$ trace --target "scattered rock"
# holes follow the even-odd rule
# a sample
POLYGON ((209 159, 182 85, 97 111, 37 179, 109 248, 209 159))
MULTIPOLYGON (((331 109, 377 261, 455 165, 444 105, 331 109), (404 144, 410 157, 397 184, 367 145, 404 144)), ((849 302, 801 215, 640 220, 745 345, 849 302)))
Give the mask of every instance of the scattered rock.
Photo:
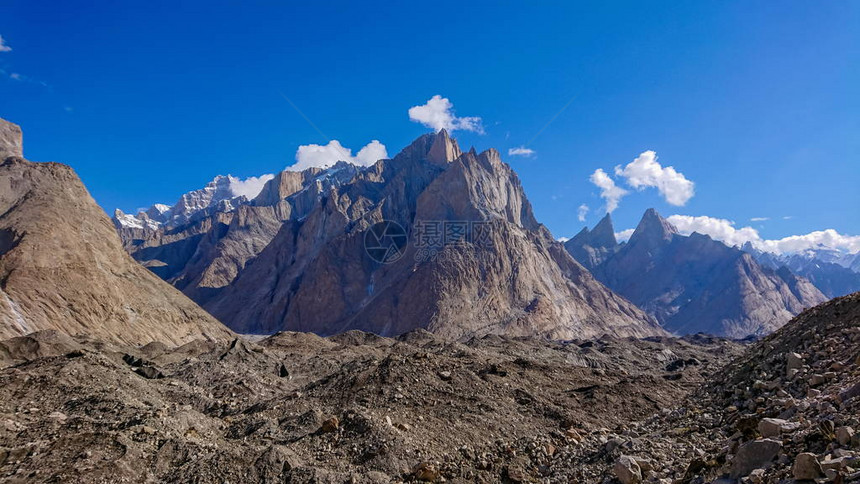
POLYGON ((758 430, 763 438, 777 437, 783 433, 791 432, 797 429, 800 425, 799 423, 789 422, 783 419, 771 418, 763 418, 758 425, 758 430))
POLYGON ((435 465, 431 463, 427 462, 420 462, 413 470, 413 475, 417 480, 425 482, 434 482, 438 480, 440 476, 439 472, 435 465))
POLYGON ((799 353, 792 352, 787 355, 787 361, 786 366, 787 370, 799 370, 803 368, 804 364, 803 358, 799 353))
POLYGON ((755 469, 768 467, 776 457, 781 447, 781 442, 771 439, 762 439, 745 443, 739 448, 738 452, 733 461, 730 474, 733 479, 749 475, 755 469))
POLYGON ((823 476, 823 472, 815 454, 805 452, 797 455, 797 456, 792 467, 792 474, 796 480, 812 480, 817 478, 823 476))
POLYGON ((835 432, 836 438, 840 445, 845 446, 849 445, 855 433, 854 428, 846 426, 842 426, 837 428, 835 432))
POLYGON ((140 366, 142 367, 135 368, 134 371, 137 374, 145 378, 150 379, 160 379, 165 377, 162 372, 156 368, 151 366, 140 366))
POLYGON ((622 484, 637 484, 641 482, 642 478, 641 470, 635 458, 623 454, 615 463, 613 469, 616 476, 622 484))
POLYGON ((337 431, 339 427, 339 419, 334 416, 322 422, 321 429, 322 433, 329 433, 337 431))

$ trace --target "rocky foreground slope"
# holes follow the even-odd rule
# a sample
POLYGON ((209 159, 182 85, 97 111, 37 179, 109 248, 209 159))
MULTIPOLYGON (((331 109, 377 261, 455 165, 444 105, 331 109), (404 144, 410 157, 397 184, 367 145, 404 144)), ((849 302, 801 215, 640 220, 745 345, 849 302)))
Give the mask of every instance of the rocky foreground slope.
POLYGON ((0 228, 0 339, 22 335, 39 330, 56 329, 68 334, 84 333, 94 338, 130 344, 142 344, 154 341, 178 344, 201 338, 214 339, 229 339, 232 333, 181 293, 135 262, 125 251, 109 219, 91 197, 72 168, 58 163, 35 163, 23 159, 21 131, 16 125, 0 119, 0 228))
POLYGON ((644 420, 629 422, 602 438, 590 441, 563 457, 567 462, 556 461, 560 467, 572 466, 593 477, 585 482, 618 479, 625 484, 640 482, 729 483, 860 483, 860 405, 860 292, 806 310, 777 332, 757 343, 673 409, 644 420))
POLYGON ((135 349, 47 331, 0 342, 0 477, 0 482, 423 482, 736 483, 860 482, 860 360, 860 293, 807 310, 779 331, 748 348, 711 337, 583 340, 559 343, 490 335, 455 344, 420 329, 392 339, 354 331, 327 338, 304 333, 280 333, 255 343, 239 338, 230 343, 196 341, 174 349, 155 342, 135 349))
POLYGON ((712 376, 718 367, 739 353, 738 344, 707 338, 633 340, 605 337, 598 340, 557 343, 489 336, 453 344, 420 329, 393 340, 355 331, 327 338, 301 333, 280 333, 254 344, 240 339, 228 344, 194 342, 173 350, 159 344, 128 348, 47 332, 0 342, 0 366, 13 365, 0 370, 0 481, 9 482, 417 482, 572 482, 592 482, 608 465, 602 461, 572 462, 570 456, 634 421, 671 409, 683 396, 712 376), (599 469, 588 468, 589 462, 599 462, 599 469))

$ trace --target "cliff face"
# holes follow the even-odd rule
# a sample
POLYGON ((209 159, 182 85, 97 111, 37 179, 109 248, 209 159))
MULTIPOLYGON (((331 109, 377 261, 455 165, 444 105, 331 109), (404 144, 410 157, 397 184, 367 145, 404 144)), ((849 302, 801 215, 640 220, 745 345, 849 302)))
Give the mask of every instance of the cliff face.
POLYGON ((161 229, 132 248, 133 255, 186 292, 222 321, 240 332, 270 333, 281 330, 309 331, 326 335, 356 329, 392 336, 420 327, 454 339, 490 333, 566 338, 595 336, 605 333, 622 336, 645 336, 663 333, 651 318, 604 287, 568 255, 535 218, 516 175, 494 150, 463 153, 445 131, 420 137, 398 155, 362 170, 344 162, 326 170, 314 169, 299 173, 285 172, 273 177, 254 200, 227 213, 214 214, 196 224, 161 229), (382 264, 368 255, 365 238, 369 228, 388 220, 403 228, 406 243, 398 249, 400 257, 382 264), (455 231, 460 236, 425 245, 426 230, 455 231), (247 221, 242 230, 233 227, 244 212, 247 221), (264 223, 258 219, 261 213, 271 214, 264 223))
MULTIPOLYGON (((196 338, 219 339, 230 338, 231 332, 178 291, 135 262, 125 251, 109 219, 91 197, 71 167, 57 163, 35 163, 21 159, 20 129, 19 138, 10 142, 4 133, 0 151, 7 154, 0 166, 0 338, 19 336, 38 330, 53 329, 72 335, 80 333, 108 341, 137 344, 159 341, 170 344, 181 344, 196 338)), ((0 129, 3 133, 17 132, 4 121, 0 120, 0 129)))

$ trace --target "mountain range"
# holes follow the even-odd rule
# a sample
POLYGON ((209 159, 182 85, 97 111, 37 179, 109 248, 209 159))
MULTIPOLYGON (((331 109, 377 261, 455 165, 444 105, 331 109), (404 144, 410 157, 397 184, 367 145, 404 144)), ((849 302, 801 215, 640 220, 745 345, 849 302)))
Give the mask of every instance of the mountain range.
POLYGON ((621 336, 644 336, 664 334, 655 321, 629 302, 605 288, 577 263, 536 219, 515 173, 502 161, 496 150, 463 152, 445 130, 418 138, 398 155, 365 168, 342 162, 327 169, 312 168, 301 172, 283 171, 267 182, 253 200, 232 197, 222 176, 201 191, 191 192, 166 211, 155 207, 132 218, 117 212, 114 220, 132 256, 181 290, 238 333, 271 333, 284 330, 312 331, 325 336, 355 329, 393 336, 419 327, 453 339, 486 334, 535 335, 557 339, 597 336, 606 333, 621 336), (380 263, 365 253, 366 231, 384 221, 402 229, 409 239, 396 259, 380 263), (429 230, 442 237, 423 246, 417 240, 429 230))
POLYGON ((221 339, 235 332, 265 334, 286 330, 331 335, 357 329, 391 337, 421 328, 453 340, 493 334, 561 339, 590 338, 602 335, 642 337, 702 332, 738 338, 768 334, 802 310, 856 286, 850 257, 826 262, 815 258, 781 256, 728 246, 701 234, 682 235, 655 211, 649 209, 627 243, 617 242, 610 215, 562 245, 536 219, 516 174, 494 150, 464 152, 445 130, 419 137, 397 155, 364 168, 342 161, 330 167, 283 172, 263 178, 253 191, 235 177, 220 176, 201 189, 186 193, 173 205, 157 204, 132 216, 116 210, 112 226, 70 167, 56 163, 34 163, 23 159, 21 128, 0 122, 2 203, 0 221, 0 312, 2 336, 15 336, 42 329, 57 329, 69 334, 90 333, 107 340, 136 344, 155 340, 179 343, 198 337, 221 339))
POLYGON ((592 230, 585 228, 565 243, 566 249, 608 287, 631 301, 654 317, 669 331, 681 334, 702 332, 736 338, 768 334, 784 324, 803 309, 823 302, 828 298, 809 281, 781 265, 775 268, 761 264, 750 254, 698 233, 687 236, 679 234, 676 228, 653 209, 648 209, 627 243, 617 243, 611 218, 608 213, 592 230))
POLYGON ((747 243, 740 248, 753 255, 759 263, 772 269, 786 267, 795 273, 808 279, 829 298, 834 298, 860 291, 860 254, 845 254, 841 252, 825 249, 803 251, 799 253, 783 254, 776 254, 756 249, 751 244, 747 243))
POLYGON ((610 216, 565 242, 563 252, 534 216, 516 175, 493 150, 463 152, 444 130, 420 137, 395 157, 364 168, 343 161, 330 168, 279 172, 251 199, 232 187, 240 180, 220 175, 202 189, 184 194, 174 206, 156 205, 133 216, 117 211, 113 221, 133 257, 182 291, 231 328, 239 332, 270 333, 281 330, 313 331, 326 336, 356 328, 390 336, 421 327, 455 339, 483 333, 577 337, 602 333, 640 335, 662 329, 679 334, 702 332, 738 338, 768 334, 806 307, 860 288, 859 275, 848 268, 855 257, 822 251, 816 256, 794 257, 731 247, 701 234, 683 235, 651 209, 628 242, 618 244, 610 216), (381 265, 362 255, 365 232, 381 221, 394 221, 410 238, 399 261, 381 265), (437 222, 436 232, 446 225, 477 224, 491 234, 489 246, 466 243, 474 235, 467 230, 461 242, 428 248, 415 244, 425 221, 437 222), (630 325, 630 317, 645 325, 630 325))

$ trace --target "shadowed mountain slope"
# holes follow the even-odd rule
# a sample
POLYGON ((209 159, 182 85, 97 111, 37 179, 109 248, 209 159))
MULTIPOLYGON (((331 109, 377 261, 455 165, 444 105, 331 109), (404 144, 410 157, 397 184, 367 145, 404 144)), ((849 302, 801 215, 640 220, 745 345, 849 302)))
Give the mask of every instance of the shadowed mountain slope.
POLYGON ((196 338, 223 339, 231 337, 231 332, 178 291, 135 262, 124 250, 110 220, 94 201, 72 169, 59 163, 34 163, 21 158, 20 128, 0 119, 0 133, 17 132, 18 136, 10 141, 4 133, 0 138, 4 144, 0 152, 6 156, 0 165, 0 338, 19 336, 35 331, 53 329, 72 335, 82 333, 108 341, 130 344, 143 344, 154 340, 177 345, 196 338))

